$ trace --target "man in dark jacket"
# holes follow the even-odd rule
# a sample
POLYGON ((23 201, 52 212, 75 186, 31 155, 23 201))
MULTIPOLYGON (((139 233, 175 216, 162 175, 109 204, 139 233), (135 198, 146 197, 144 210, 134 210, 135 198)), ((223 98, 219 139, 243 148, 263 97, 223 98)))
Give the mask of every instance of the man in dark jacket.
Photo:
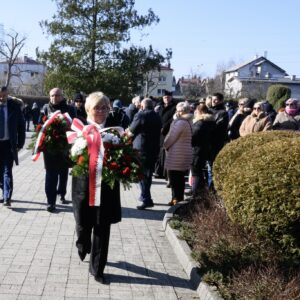
MULTIPOLYGON (((44 158, 44 162, 46 171, 45 186, 45 190, 48 204, 47 209, 50 212, 54 212, 56 208, 56 199, 57 195, 60 195, 60 200, 62 204, 66 203, 65 197, 67 184, 68 174, 68 168, 70 167, 70 163, 67 148, 64 153, 54 154, 50 153, 45 149, 43 154, 44 158)), ((69 113, 70 117, 73 118, 75 117, 74 108, 67 104, 65 99, 64 99, 62 90, 59 88, 54 88, 49 92, 50 100, 48 104, 45 104, 42 110, 41 117, 45 116, 49 117, 53 112, 60 110, 61 113, 69 113)))
POLYGON ((210 110, 214 118, 215 122, 215 128, 213 136, 212 145, 212 151, 211 160, 209 160, 207 165, 208 171, 207 178, 208 176, 208 187, 213 188, 212 168, 213 162, 219 152, 223 147, 228 140, 228 135, 227 131, 228 129, 229 117, 224 105, 224 98, 223 94, 219 93, 214 93, 212 96, 212 107, 210 110))
POLYGON ((128 116, 129 120, 129 124, 131 123, 135 115, 139 110, 141 105, 141 97, 139 96, 137 96, 132 99, 132 103, 130 104, 126 110, 126 115, 128 116))
POLYGON ((2 87, 0 91, 0 185, 3 191, 3 198, 4 206, 9 207, 11 206, 11 198, 13 190, 13 177, 12 172, 13 162, 15 161, 16 165, 18 165, 18 151, 24 146, 25 140, 25 121, 19 104, 15 101, 8 97, 8 92, 6 87, 2 87))
POLYGON ((172 97, 172 92, 165 90, 163 98, 163 103, 159 104, 155 107, 155 110, 160 117, 162 122, 162 125, 160 141, 160 151, 159 155, 158 160, 155 166, 155 171, 154 176, 158 178, 162 178, 166 177, 165 171, 164 169, 165 155, 165 151, 163 147, 164 140, 169 131, 171 123, 172 123, 174 114, 175 114, 176 110, 176 105, 173 100, 172 97))
POLYGON ((110 111, 108 118, 113 123, 118 125, 115 126, 119 126, 125 128, 123 129, 127 129, 130 123, 129 119, 124 110, 123 111, 123 106, 121 100, 117 99, 113 101, 112 110, 113 111, 110 111))
POLYGON ((134 139, 133 142, 133 147, 139 151, 142 158, 144 177, 140 182, 141 194, 139 200, 143 203, 136 207, 141 210, 154 205, 151 196, 150 190, 152 182, 152 175, 154 168, 154 166, 158 156, 160 148, 160 135, 162 124, 159 116, 154 112, 152 100, 146 97, 141 103, 141 110, 135 115, 133 120, 129 128, 128 132, 132 134, 134 139))

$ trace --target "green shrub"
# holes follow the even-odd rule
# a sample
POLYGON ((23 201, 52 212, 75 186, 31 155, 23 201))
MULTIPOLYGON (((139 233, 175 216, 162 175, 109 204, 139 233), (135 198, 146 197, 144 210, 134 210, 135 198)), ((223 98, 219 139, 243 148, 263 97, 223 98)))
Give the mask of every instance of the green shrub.
POLYGON ((294 259, 300 259, 300 159, 300 137, 296 138, 283 138, 256 146, 253 151, 246 151, 238 156, 227 171, 222 184, 222 194, 225 207, 228 214, 231 220, 253 229, 262 237, 270 240, 281 249, 283 255, 287 255, 294 259))
POLYGON ((289 87, 283 85, 277 84, 273 85, 272 85, 268 88, 267 95, 267 99, 273 106, 277 111, 280 108, 285 106, 284 103, 285 101, 291 97, 291 91, 289 87))
MULTIPOLYGON (((296 132, 288 131, 268 131, 262 132, 255 133, 242 137, 231 142, 226 145, 220 152, 215 161, 213 165, 214 181, 215 186, 219 193, 223 188, 223 184, 232 165, 243 153, 249 152, 248 156, 247 161, 252 157, 255 152, 254 148, 270 142, 272 141, 285 139, 288 138, 299 138, 300 134, 296 132)), ((280 155, 280 152, 277 154, 280 155)))

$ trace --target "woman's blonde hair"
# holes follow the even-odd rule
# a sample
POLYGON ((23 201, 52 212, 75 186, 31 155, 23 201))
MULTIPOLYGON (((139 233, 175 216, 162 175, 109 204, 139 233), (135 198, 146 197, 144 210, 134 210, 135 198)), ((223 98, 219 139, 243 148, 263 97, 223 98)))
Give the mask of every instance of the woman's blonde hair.
POLYGON ((176 106, 176 110, 184 113, 189 113, 190 111, 190 105, 188 103, 184 102, 179 102, 176 106))
POLYGON ((85 108, 86 112, 87 112, 91 109, 97 106, 98 104, 107 106, 109 109, 110 105, 110 101, 108 97, 102 92, 94 92, 90 94, 89 94, 87 98, 86 97, 85 108))

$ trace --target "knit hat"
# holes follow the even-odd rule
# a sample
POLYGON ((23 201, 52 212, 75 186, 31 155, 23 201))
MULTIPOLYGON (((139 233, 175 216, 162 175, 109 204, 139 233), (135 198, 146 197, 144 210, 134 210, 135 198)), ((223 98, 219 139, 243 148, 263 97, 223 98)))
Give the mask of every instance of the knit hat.
POLYGON ((299 101, 295 98, 288 98, 290 99, 286 100, 285 104, 295 104, 293 103, 297 104, 298 102, 299 101))
POLYGON ((73 97, 74 101, 78 100, 76 101, 80 100, 82 103, 84 101, 83 96, 80 92, 76 92, 78 93, 75 93, 74 98, 73 97))
POLYGON ((123 105, 122 104, 121 100, 117 99, 113 101, 113 108, 122 108, 123 105))

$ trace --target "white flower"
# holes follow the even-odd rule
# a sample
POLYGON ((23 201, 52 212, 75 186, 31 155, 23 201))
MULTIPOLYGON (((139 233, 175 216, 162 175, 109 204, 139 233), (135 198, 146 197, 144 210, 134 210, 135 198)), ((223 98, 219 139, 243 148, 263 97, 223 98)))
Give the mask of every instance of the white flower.
POLYGON ((113 136, 112 141, 113 144, 119 144, 120 140, 118 136, 113 136))
POLYGON ((102 136, 103 142, 111 143, 113 138, 114 138, 114 135, 110 133, 107 133, 103 134, 103 138, 102 136))
POLYGON ((78 137, 75 141, 75 142, 71 149, 71 155, 73 156, 77 156, 82 154, 84 149, 87 147, 87 143, 86 139, 85 139, 82 137, 78 137))

